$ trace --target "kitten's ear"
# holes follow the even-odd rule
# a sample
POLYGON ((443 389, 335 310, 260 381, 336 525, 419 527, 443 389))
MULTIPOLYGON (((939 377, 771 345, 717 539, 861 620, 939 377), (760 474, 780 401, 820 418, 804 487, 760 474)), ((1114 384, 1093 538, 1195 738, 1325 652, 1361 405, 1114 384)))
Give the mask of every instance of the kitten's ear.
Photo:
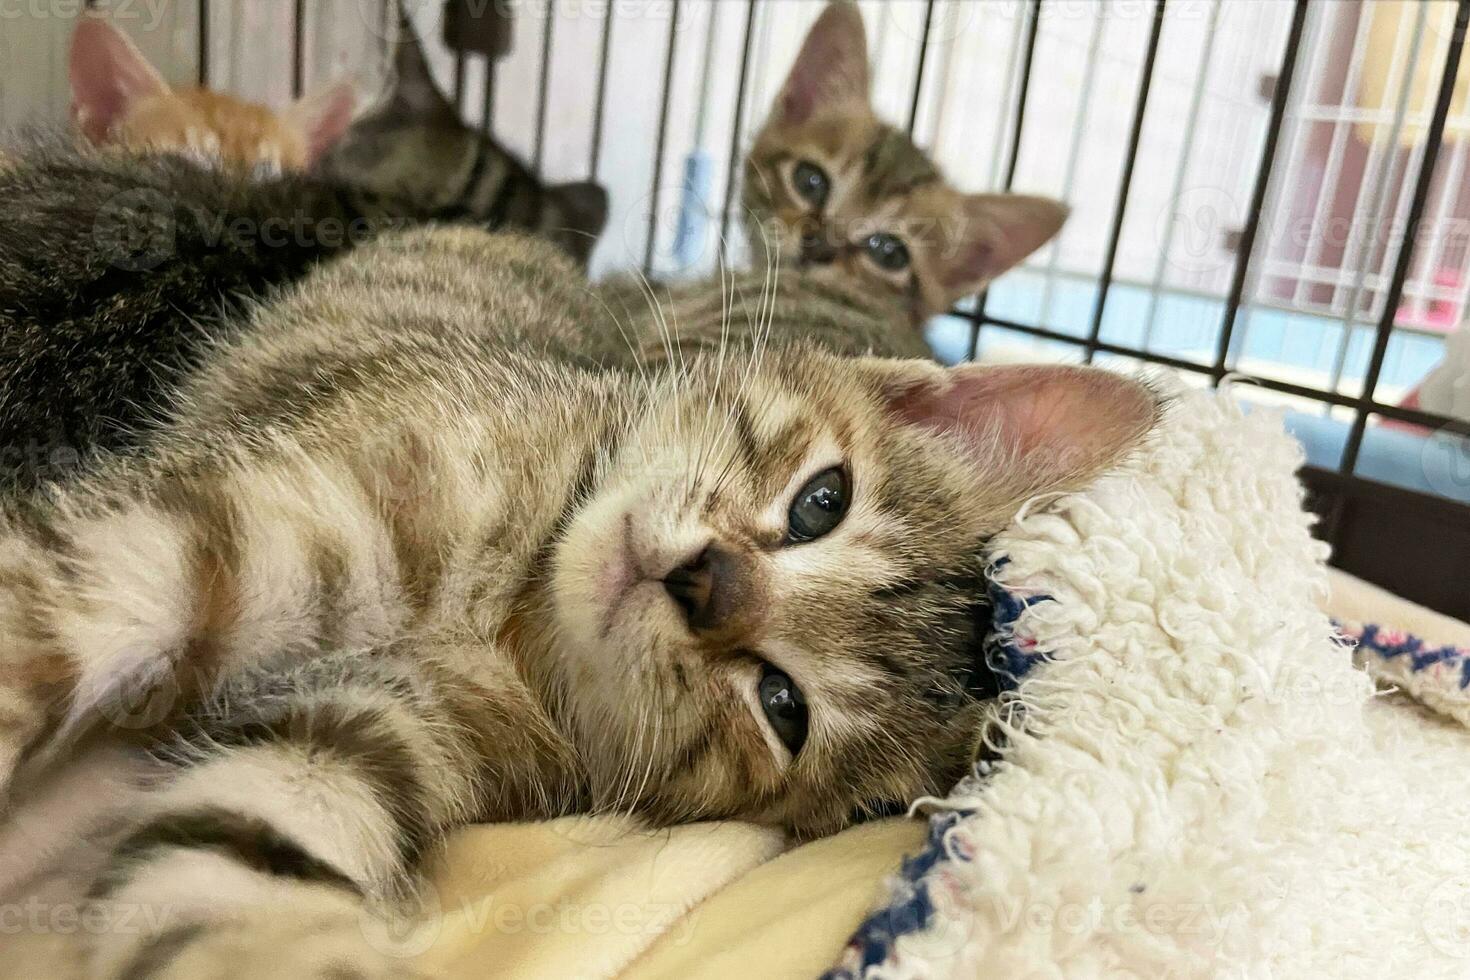
POLYGON ((890 373, 882 385, 888 414, 898 422, 952 437, 986 479, 1025 486, 1030 493, 1080 486, 1141 441, 1157 421, 1161 406, 1155 393, 1139 382, 1101 369, 1050 365, 992 366, 968 364, 946 369, 923 362, 890 362, 882 362, 890 373))
POLYGON ((357 102, 355 86, 350 80, 342 80, 323 90, 297 100, 286 110, 285 119, 301 133, 306 147, 306 167, 312 167, 343 136, 352 121, 357 102))
POLYGON ((168 84, 128 37, 108 22, 98 17, 87 16, 78 20, 72 36, 69 59, 69 73, 72 96, 71 113, 76 125, 89 140, 97 144, 105 143, 113 126, 142 98, 169 93, 168 84))
POLYGON ((864 26, 857 4, 844 0, 835 0, 828 4, 808 33, 777 99, 774 113, 783 123, 803 124, 819 109, 869 106, 870 77, 864 26))
POLYGON ((400 17, 398 40, 395 49, 393 87, 389 104, 393 110, 405 115, 420 116, 455 112, 453 105, 436 84, 428 59, 421 42, 405 14, 400 17))
POLYGON ((951 295, 964 295, 975 291, 1019 263, 1053 237, 1061 228, 1069 213, 1067 206, 1050 198, 1013 194, 979 194, 965 197, 961 213, 963 222, 949 255, 943 256, 942 282, 951 295))
POLYGON ((582 265, 586 264, 606 223, 609 204, 608 194, 601 185, 591 181, 559 184, 546 188, 547 211, 543 221, 546 231, 582 265))

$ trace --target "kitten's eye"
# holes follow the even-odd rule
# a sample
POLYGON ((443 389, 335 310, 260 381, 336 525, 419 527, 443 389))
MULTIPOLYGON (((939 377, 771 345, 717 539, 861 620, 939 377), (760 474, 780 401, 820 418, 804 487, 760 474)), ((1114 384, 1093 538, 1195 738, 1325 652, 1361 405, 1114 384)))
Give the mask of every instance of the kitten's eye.
POLYGON ((793 758, 799 753, 806 740, 808 728, 808 712, 804 695, 794 682, 784 673, 766 663, 758 687, 758 695, 762 708, 776 735, 792 754, 793 758))
POLYGON ((807 161, 801 161, 796 166, 793 173, 793 182, 798 195, 819 210, 824 206, 830 192, 830 180, 827 174, 819 167, 807 161))
POLYGON ((887 233, 875 233, 866 240, 864 247, 871 259, 882 269, 889 271, 901 271, 910 265, 910 256, 907 247, 899 238, 887 233))
POLYGON ((819 474, 801 488, 789 510, 787 540, 792 543, 811 541, 828 533, 838 526, 845 514, 849 505, 848 481, 845 472, 838 466, 819 474))

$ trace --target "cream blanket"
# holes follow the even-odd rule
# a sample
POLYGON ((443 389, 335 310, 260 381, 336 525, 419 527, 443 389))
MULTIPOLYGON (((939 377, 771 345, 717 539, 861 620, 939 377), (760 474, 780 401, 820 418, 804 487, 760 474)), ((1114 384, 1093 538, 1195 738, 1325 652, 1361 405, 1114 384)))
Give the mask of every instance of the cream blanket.
POLYGON ((1293 475, 1300 453, 1268 413, 1242 414, 1221 395, 1181 395, 1153 447, 1086 492, 1036 508, 995 541, 1001 584, 1026 603, 1012 627, 1018 650, 1044 650, 1016 690, 1004 760, 937 805, 931 844, 911 873, 899 876, 889 908, 867 924, 844 956, 842 974, 1026 977, 1470 977, 1470 798, 1462 774, 1470 768, 1470 736, 1458 725, 1394 697, 1376 696, 1319 606, 1328 590, 1321 545, 1311 540, 1293 475))

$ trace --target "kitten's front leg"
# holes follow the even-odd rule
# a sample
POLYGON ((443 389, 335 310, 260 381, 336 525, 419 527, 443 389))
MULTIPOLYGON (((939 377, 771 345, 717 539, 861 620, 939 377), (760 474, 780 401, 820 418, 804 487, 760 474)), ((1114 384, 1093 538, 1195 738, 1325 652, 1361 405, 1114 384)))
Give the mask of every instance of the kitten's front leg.
POLYGON ((38 770, 73 738, 101 724, 135 733, 149 729, 207 692, 222 674, 253 663, 312 656, 324 636, 343 646, 385 643, 397 635, 410 615, 395 567, 394 540, 370 481, 344 463, 331 463, 287 447, 268 458, 125 485, 123 490, 78 487, 56 501, 23 513, 0 514, 0 806, 20 760, 38 770))
POLYGON ((453 676, 388 653, 330 655, 279 673, 253 671, 227 684, 221 694, 192 715, 175 742, 161 754, 174 768, 148 804, 148 818, 118 846, 91 891, 94 917, 132 927, 103 930, 91 941, 90 974, 99 980, 128 978, 405 977, 414 973, 406 951, 395 947, 387 919, 413 889, 417 864, 447 829, 483 812, 483 734, 462 717, 478 693, 453 676))

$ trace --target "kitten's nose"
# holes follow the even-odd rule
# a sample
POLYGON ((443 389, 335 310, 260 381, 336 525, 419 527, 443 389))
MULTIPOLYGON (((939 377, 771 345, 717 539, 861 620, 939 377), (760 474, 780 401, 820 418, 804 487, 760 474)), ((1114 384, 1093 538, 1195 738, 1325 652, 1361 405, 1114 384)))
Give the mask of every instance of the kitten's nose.
POLYGON ((696 632, 717 630, 728 623, 740 605, 743 588, 739 558, 736 554, 716 544, 711 544, 692 559, 669 572, 662 580, 666 590, 683 612, 690 628, 696 632))
POLYGON ((803 232, 800 244, 800 257, 803 264, 813 264, 822 265, 829 264, 835 260, 837 254, 837 250, 820 231, 810 229, 803 232))

